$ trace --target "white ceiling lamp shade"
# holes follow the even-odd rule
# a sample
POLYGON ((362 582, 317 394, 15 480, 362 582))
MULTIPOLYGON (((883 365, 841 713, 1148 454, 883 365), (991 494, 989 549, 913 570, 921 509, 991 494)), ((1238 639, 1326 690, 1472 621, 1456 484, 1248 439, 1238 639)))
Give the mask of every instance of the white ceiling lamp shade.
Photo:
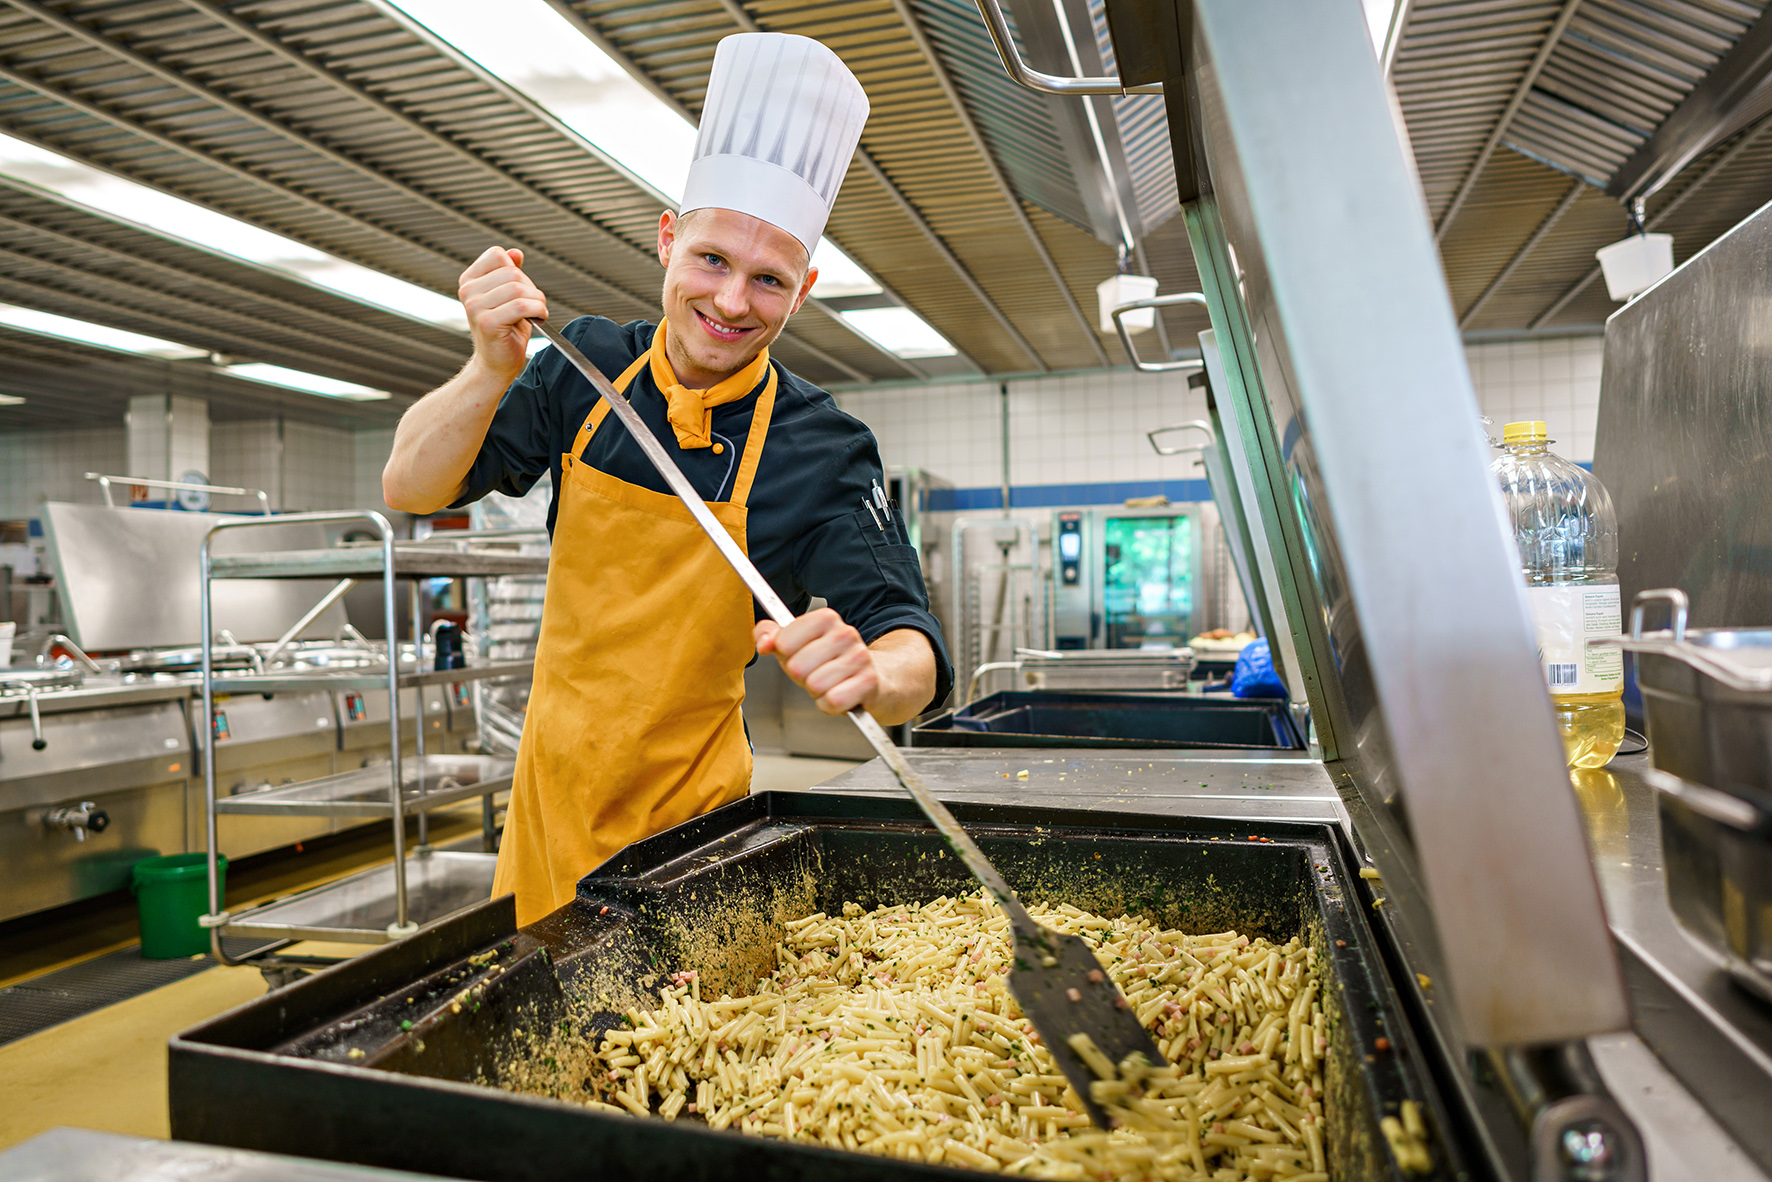
MULTIPOLYGON (((1158 289, 1158 280, 1150 276, 1130 274, 1117 274, 1097 285, 1100 332, 1111 334, 1116 332, 1113 310, 1129 303, 1154 298, 1158 289)), ((1121 320, 1129 332, 1135 334, 1150 330, 1155 325, 1155 309, 1142 309, 1122 315, 1121 320)))
POLYGON ((1609 296, 1616 301, 1628 300, 1642 293, 1673 271, 1673 236, 1663 233, 1638 233, 1599 249, 1595 254, 1601 264, 1609 296))

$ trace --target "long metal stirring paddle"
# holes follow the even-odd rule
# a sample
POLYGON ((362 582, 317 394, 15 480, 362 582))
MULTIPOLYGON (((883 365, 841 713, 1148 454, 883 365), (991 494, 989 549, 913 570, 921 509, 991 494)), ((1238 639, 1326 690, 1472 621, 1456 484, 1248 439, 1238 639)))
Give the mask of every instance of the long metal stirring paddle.
MULTIPOLYGON (((1037 924, 981 850, 912 768, 878 722, 859 705, 847 714, 973 876, 991 893, 1010 921, 1013 937, 1013 963, 1007 983, 1096 1125, 1107 1128, 1110 1119, 1091 1093, 1090 1083, 1102 1076, 1104 1063, 1116 1068, 1130 1056, 1142 1055, 1151 1068, 1165 1064, 1156 1046, 1083 939, 1037 924)), ((793 613, 717 519, 634 408, 565 335, 541 320, 528 321, 590 382, 770 617, 784 628, 795 619, 793 613)))

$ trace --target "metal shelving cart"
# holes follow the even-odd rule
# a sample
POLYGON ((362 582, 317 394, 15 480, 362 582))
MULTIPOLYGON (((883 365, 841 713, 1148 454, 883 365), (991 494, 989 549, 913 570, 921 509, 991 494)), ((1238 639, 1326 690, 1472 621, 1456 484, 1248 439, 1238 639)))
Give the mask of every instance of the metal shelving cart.
POLYGON ((493 661, 440 670, 427 669, 418 604, 418 579, 545 574, 548 558, 496 547, 509 536, 485 533, 397 542, 387 518, 372 511, 294 513, 218 524, 206 536, 200 549, 201 599, 203 740, 209 911, 200 922, 211 931, 211 951, 222 964, 244 963, 223 953, 222 936, 262 937, 270 942, 244 960, 272 973, 332 963, 321 958, 274 955, 298 939, 375 944, 397 939, 489 897, 495 859, 492 836, 493 796, 510 787, 516 761, 499 755, 426 754, 422 710, 412 758, 402 750, 400 694, 426 686, 528 674, 532 661, 493 661), (218 799, 215 770, 215 705, 218 694, 300 692, 318 689, 389 693, 388 763, 218 799), (282 651, 319 612, 361 579, 382 580, 386 651, 375 663, 356 667, 216 672, 214 661, 211 584, 220 579, 334 579, 338 584, 272 650, 282 651), (231 814, 388 818, 393 832, 394 861, 234 915, 223 909, 217 865, 217 817, 231 814), (301 523, 367 523, 380 540, 317 550, 216 554, 215 541, 224 531, 301 523), (426 841, 428 812, 480 796, 486 840, 483 851, 431 849, 426 841), (395 582, 413 580, 410 653, 397 640, 395 582), (408 815, 419 818, 419 846, 408 854, 405 824, 408 815))

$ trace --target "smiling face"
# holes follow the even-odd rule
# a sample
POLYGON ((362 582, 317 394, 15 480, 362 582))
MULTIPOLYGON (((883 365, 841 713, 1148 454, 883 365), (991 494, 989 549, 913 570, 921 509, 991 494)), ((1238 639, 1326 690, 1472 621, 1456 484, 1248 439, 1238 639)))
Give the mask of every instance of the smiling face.
POLYGON ((661 303, 670 323, 666 353, 679 381, 693 389, 707 389, 744 368, 779 335, 790 315, 800 307, 818 276, 799 240, 780 228, 749 215, 718 208, 702 208, 680 218, 667 210, 660 219, 658 251, 666 270, 661 303))

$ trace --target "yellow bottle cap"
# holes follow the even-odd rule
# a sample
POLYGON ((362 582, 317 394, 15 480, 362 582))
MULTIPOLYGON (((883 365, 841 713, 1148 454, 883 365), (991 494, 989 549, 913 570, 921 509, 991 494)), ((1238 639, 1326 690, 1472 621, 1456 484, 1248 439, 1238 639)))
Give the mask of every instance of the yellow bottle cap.
POLYGON ((1538 420, 1507 423, 1503 429, 1503 445, 1511 445, 1548 442, 1547 422, 1538 420))

